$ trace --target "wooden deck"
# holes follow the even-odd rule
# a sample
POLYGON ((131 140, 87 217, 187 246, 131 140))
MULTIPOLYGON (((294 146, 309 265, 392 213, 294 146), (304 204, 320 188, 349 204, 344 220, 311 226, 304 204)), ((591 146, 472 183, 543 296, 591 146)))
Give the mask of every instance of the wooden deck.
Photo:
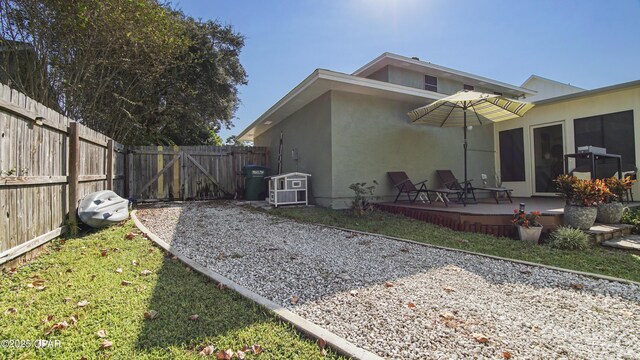
POLYGON ((419 200, 413 203, 405 202, 391 202, 379 203, 375 206, 381 210, 402 215, 460 231, 476 232, 490 234, 498 236, 515 236, 515 229, 511 222, 515 209, 519 208, 519 203, 524 203, 526 212, 535 211, 540 211, 542 215, 540 221, 544 227, 544 232, 548 233, 562 224, 564 200, 553 197, 531 197, 529 198, 513 198, 513 203, 501 201, 498 205, 493 198, 479 199, 478 203, 465 206, 450 201, 448 208, 441 202, 424 203, 419 200))

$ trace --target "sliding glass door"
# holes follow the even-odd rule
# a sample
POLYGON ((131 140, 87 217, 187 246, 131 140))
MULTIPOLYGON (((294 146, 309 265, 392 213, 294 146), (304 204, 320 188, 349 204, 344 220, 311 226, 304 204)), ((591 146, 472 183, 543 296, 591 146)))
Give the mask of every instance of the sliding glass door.
POLYGON ((564 136, 564 130, 562 122, 556 124, 540 126, 532 128, 533 144, 534 187, 533 192, 537 195, 544 195, 555 194, 555 187, 553 180, 559 175, 563 174, 564 136))

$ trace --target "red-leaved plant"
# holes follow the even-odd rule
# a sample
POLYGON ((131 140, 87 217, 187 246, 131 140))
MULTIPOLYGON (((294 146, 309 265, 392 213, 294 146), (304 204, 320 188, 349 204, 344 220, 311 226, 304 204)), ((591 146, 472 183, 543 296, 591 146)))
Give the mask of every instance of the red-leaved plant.
POLYGON ((533 211, 529 213, 521 212, 517 209, 514 209, 514 215, 511 223, 515 226, 521 226, 527 228, 534 227, 538 227, 542 226, 539 221, 539 218, 541 215, 540 211, 533 211))

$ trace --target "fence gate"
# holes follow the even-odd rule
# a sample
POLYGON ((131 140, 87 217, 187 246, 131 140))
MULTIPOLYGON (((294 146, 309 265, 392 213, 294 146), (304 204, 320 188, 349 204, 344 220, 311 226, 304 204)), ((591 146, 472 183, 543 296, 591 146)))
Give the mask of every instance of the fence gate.
POLYGON ((267 148, 258 147, 208 146, 159 147, 151 146, 128 147, 127 164, 128 196, 139 201, 168 200, 199 200, 232 197, 243 190, 241 172, 244 165, 250 164, 267 165, 267 148))

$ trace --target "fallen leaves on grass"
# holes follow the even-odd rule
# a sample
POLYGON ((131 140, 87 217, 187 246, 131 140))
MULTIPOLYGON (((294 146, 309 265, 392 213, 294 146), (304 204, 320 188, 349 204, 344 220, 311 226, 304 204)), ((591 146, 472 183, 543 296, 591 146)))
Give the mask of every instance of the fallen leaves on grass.
POLYGON ((57 330, 59 331, 65 329, 69 327, 69 325, 66 321, 62 321, 53 325, 46 333, 45 331, 45 335, 48 335, 57 330))
POLYGON ((205 346, 199 353, 200 356, 208 356, 213 354, 215 350, 215 347, 212 345, 207 345, 209 346, 205 346))
POLYGON ((72 324, 76 324, 78 320, 77 319, 78 315, 76 314, 71 316, 70 316, 69 320, 71 323, 72 324))
POLYGON ((97 274, 92 274, 91 277, 91 279, 89 280, 93 281, 97 276, 97 274))
POLYGON ((17 309, 13 307, 6 309, 4 313, 6 315, 12 314, 16 314, 17 313, 17 309))
POLYGON ((159 313, 159 312, 154 310, 150 310, 144 313, 144 315, 145 319, 152 320, 158 317, 159 313))
POLYGON ((195 314, 194 314, 190 316, 189 315, 189 320, 193 321, 197 321, 199 319, 199 315, 195 314))
POLYGON ((147 276, 152 274, 153 272, 149 270, 146 269, 140 272, 141 277, 142 276, 147 276))
POLYGON ((102 257, 106 257, 107 256, 107 252, 108 250, 106 249, 102 249, 100 250, 101 254, 102 257))
POLYGON ((262 347, 260 345, 254 344, 253 346, 252 344, 251 350, 252 350, 254 354, 258 355, 259 354, 263 351, 262 347))
POLYGON ((104 339, 100 344, 100 348, 103 349, 107 349, 112 347, 114 343, 106 339, 104 339))
POLYGON ((123 269, 121 268, 117 268, 115 271, 116 273, 121 274, 123 271, 123 269))
POLYGON ((132 232, 130 232, 125 235, 125 237, 128 241, 129 240, 133 239, 137 234, 132 232))
POLYGON ((216 359, 223 360, 230 360, 234 355, 234 351, 230 349, 226 349, 228 350, 220 350, 220 351, 216 353, 216 359))
POLYGON ((132 260, 132 265, 134 266, 138 266, 138 261, 136 260, 132 260))
POLYGON ((45 324, 51 321, 54 317, 54 315, 50 314, 48 315, 44 318, 42 319, 42 323, 46 323, 45 324))
POLYGON ((325 339, 321 338, 320 337, 317 341, 317 344, 320 350, 321 350, 321 353, 324 357, 326 354, 326 349, 325 349, 327 345, 327 341, 325 339))
POLYGON ((132 284, 132 282, 131 281, 123 280, 122 282, 121 280, 121 285, 123 286, 127 286, 132 284))
POLYGON ((88 301, 84 300, 77 303, 78 308, 79 307, 84 307, 88 305, 89 303, 88 301))
POLYGON ((107 334, 105 330, 100 330, 97 332, 97 336, 100 338, 104 338, 108 335, 107 334))
POLYGON ((220 283, 219 282, 216 286, 217 289, 222 290, 226 289, 226 286, 224 284, 220 283))
POLYGON ((237 350, 236 353, 236 357, 241 360, 245 359, 246 355, 246 353, 245 352, 241 350, 237 350))

